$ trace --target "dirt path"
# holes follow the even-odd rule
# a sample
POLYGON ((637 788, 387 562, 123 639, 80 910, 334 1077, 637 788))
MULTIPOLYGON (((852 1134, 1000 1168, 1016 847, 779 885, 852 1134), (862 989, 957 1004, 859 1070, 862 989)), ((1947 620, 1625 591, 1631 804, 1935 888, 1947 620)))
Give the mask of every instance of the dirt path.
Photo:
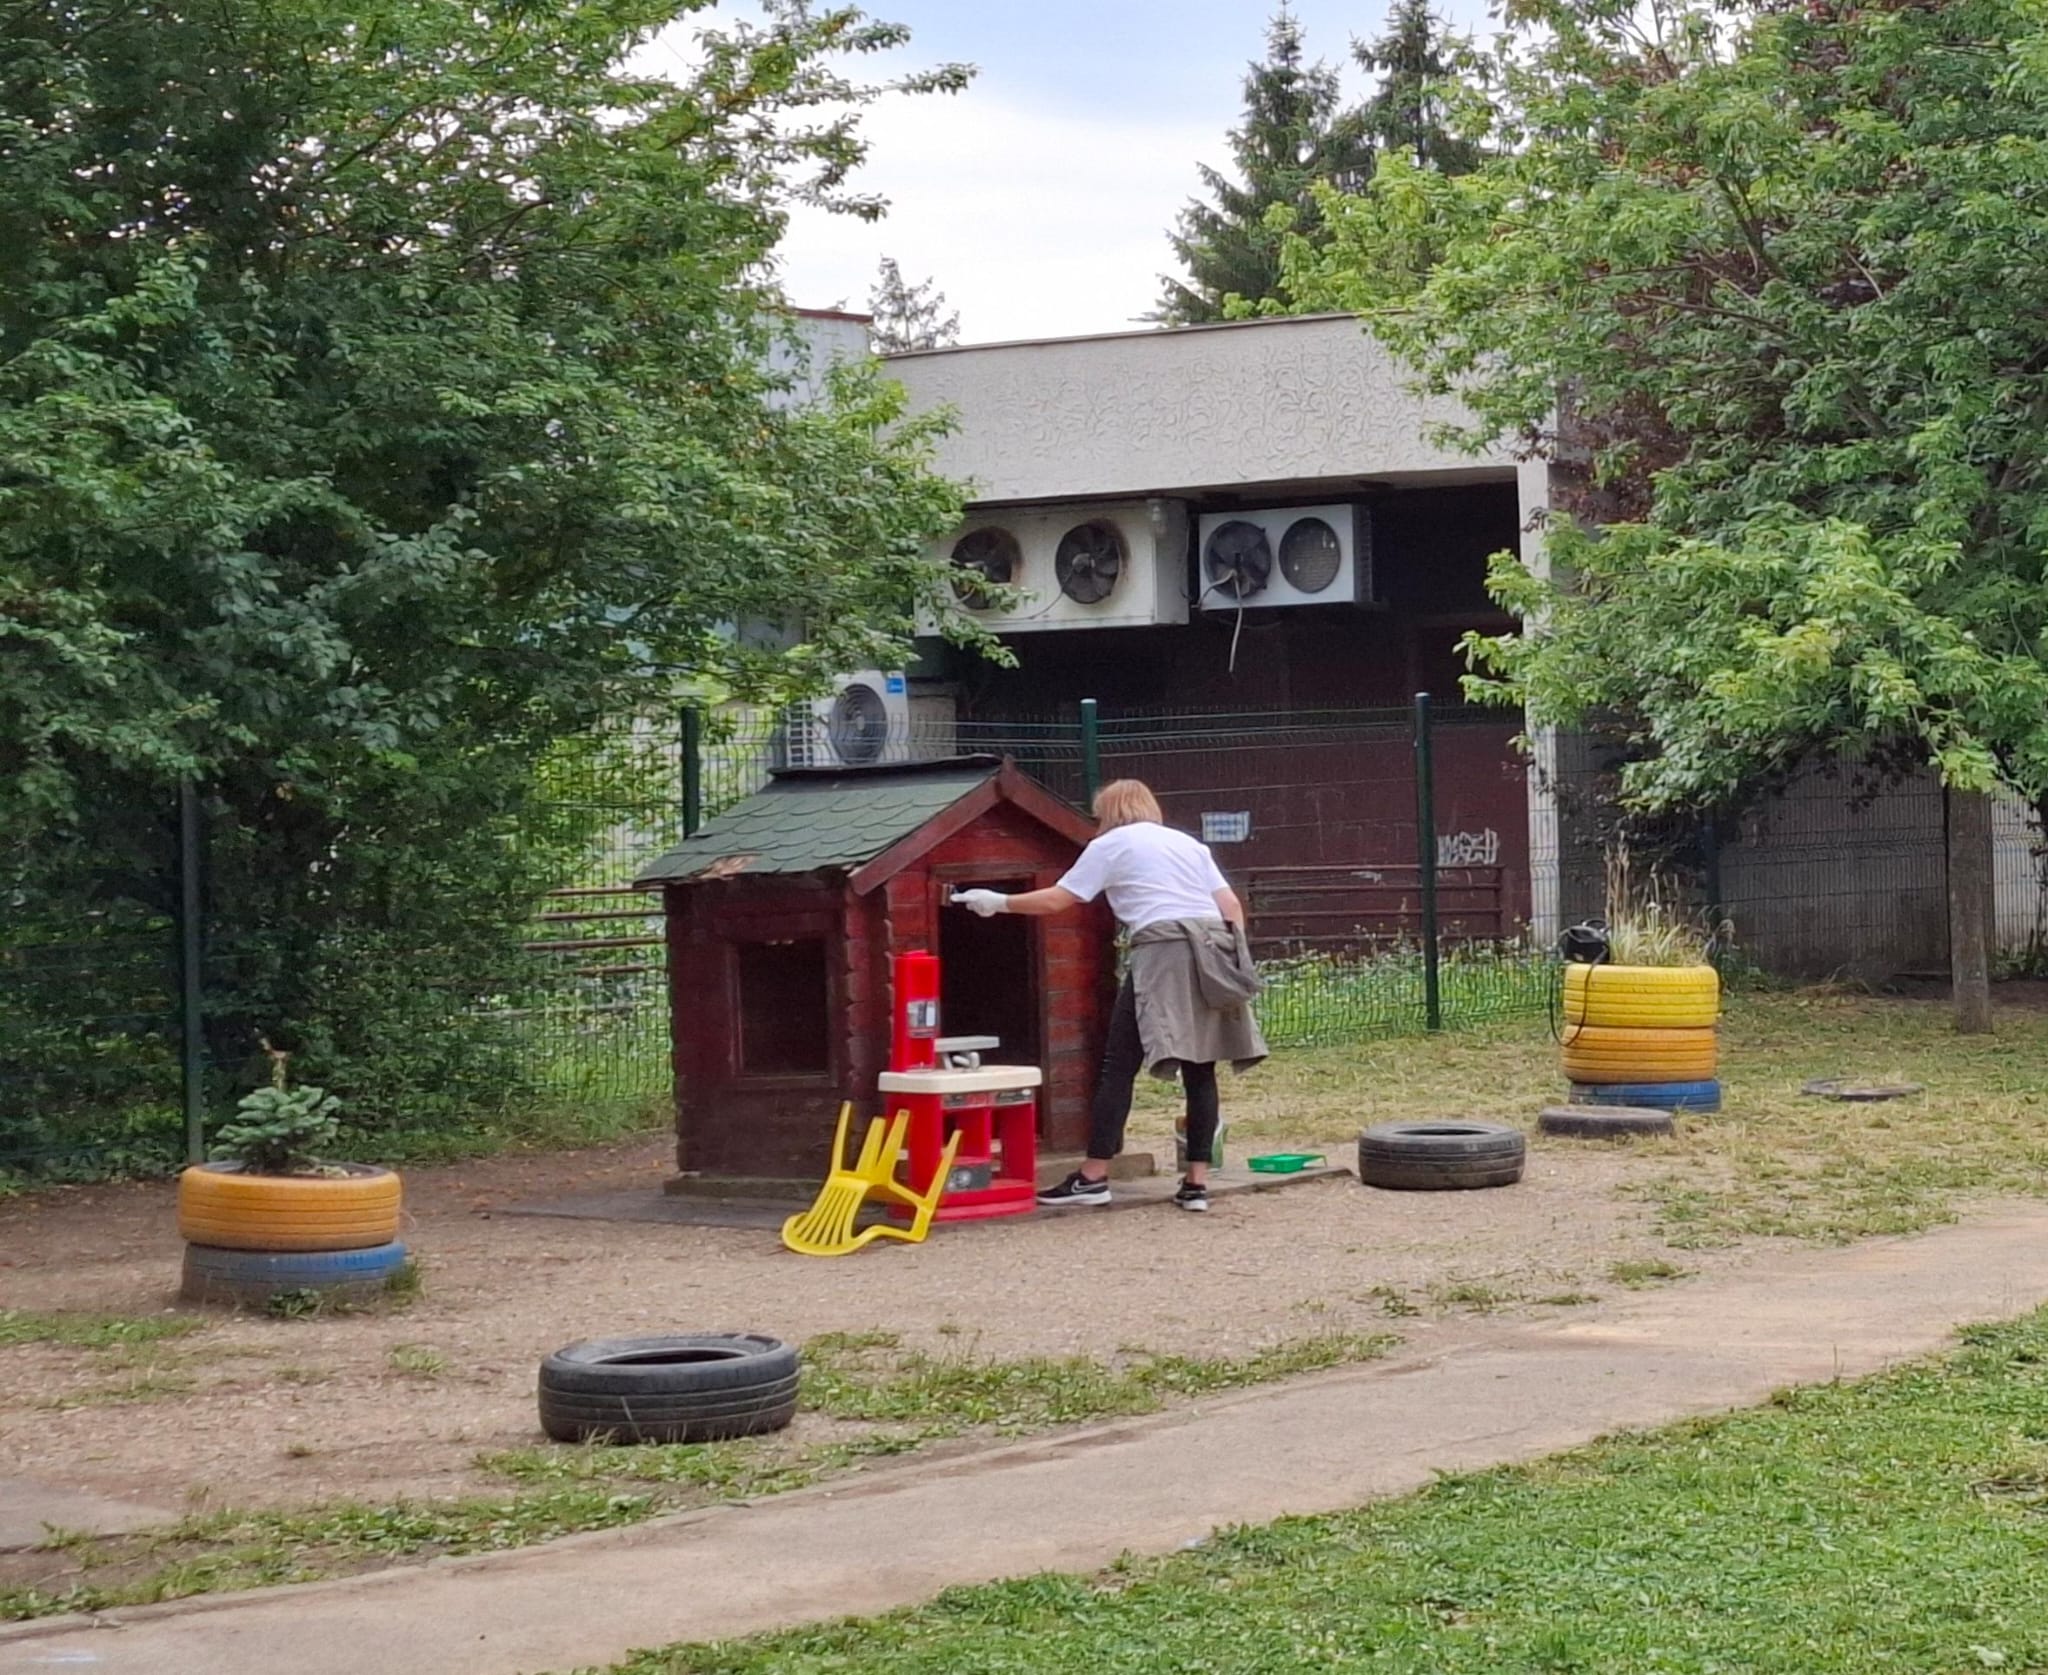
POLYGON ((107 1675, 245 1675, 288 1667, 298 1675, 351 1675, 365 1667, 492 1675, 607 1664, 636 1647, 723 1636, 920 1601, 943 1587, 1054 1568, 1085 1571, 1125 1551, 1165 1552, 1223 1523, 1334 1509, 1425 1483, 1434 1472, 1530 1458, 1606 1432, 1757 1401, 1784 1383, 1860 1375, 1942 1346, 1957 1323, 2015 1312, 2048 1297, 2048 1206, 2027 1202, 1915 1239, 1876 1241, 1844 1250, 1775 1252, 1744 1273, 1589 1308, 1566 1320, 1466 1322, 1456 1346, 1285 1384, 1146 1419, 879 1473, 850 1489, 810 1491, 506 1554, 408 1567, 345 1581, 0 1629, 0 1672, 86 1665, 107 1675))
MULTIPOLYGON (((1626 1153, 1548 1143, 1533 1145, 1527 1180, 1511 1192, 1380 1194, 1343 1182, 1221 1200, 1206 1219, 1150 1210, 941 1230, 928 1244, 831 1264, 791 1259, 768 1232, 494 1216, 504 1203, 660 1179, 668 1145, 659 1137, 598 1152, 509 1158, 408 1172, 409 1240, 424 1260, 424 1296, 404 1312, 295 1320, 204 1313, 201 1330, 123 1358, 34 1344, 0 1350, 0 1471, 170 1507, 287 1505, 504 1491, 474 1466, 478 1453, 535 1442, 533 1368, 547 1349, 584 1336, 693 1328, 762 1330, 799 1340, 827 1331, 891 1330, 909 1346, 992 1357, 1157 1352, 1235 1353, 1331 1331, 1420 1331, 1430 1319, 1615 1292, 1613 1264, 1674 1257, 1618 1189, 1646 1166, 1626 1153)), ((179 1253, 168 1185, 70 1189, 0 1202, 0 1307, 140 1315, 173 1308, 179 1253)), ((1717 1269, 1744 1258, 1729 1251, 1683 1256, 1686 1268, 1717 1269)))

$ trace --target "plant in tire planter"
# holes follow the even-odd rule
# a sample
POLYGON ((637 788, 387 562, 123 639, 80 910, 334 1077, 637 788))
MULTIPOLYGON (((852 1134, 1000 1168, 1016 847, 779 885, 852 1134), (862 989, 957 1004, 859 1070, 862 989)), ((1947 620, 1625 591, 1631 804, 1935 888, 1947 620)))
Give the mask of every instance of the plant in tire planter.
POLYGON ((1642 887, 1632 878, 1626 846, 1616 846, 1607 862, 1607 961, 1565 966, 1561 1042, 1565 1074, 1578 1089, 1627 1084, 1637 1095, 1645 1086, 1712 1084, 1718 1064, 1719 977, 1706 956, 1713 937, 1707 928, 1664 902, 1654 880, 1642 887))
POLYGON ((197 1300, 262 1303, 284 1290, 360 1297, 387 1283, 405 1266, 405 1248, 396 1242, 403 1190, 397 1173, 373 1166, 324 1162, 319 1154, 337 1138, 340 1101, 319 1088, 288 1086, 285 1054, 268 1048, 273 1062, 272 1085, 243 1098, 237 1120, 221 1127, 211 1161, 185 1169, 179 1181, 178 1227, 188 1244, 183 1294, 197 1300))

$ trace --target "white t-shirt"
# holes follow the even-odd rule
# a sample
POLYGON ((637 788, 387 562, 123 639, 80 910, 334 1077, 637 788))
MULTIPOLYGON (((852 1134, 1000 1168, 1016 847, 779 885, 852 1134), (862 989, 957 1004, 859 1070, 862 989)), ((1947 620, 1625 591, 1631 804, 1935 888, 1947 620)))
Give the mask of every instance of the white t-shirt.
POLYGON ((1156 922, 1195 918, 1215 919, 1220 914, 1213 894, 1229 887, 1207 847, 1190 836, 1157 823, 1139 822, 1109 830, 1089 843, 1058 885, 1086 903, 1105 893, 1115 918, 1134 931, 1156 922))

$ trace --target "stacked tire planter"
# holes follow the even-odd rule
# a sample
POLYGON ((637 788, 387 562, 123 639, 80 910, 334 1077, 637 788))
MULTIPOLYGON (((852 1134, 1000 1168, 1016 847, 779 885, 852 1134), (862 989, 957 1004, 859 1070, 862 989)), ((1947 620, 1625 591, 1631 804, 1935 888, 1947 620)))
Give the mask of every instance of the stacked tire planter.
POLYGON ((401 1178, 393 1171, 364 1165, 339 1165, 320 1175, 261 1175, 233 1163, 217 1162, 191 1166, 179 1178, 178 1229, 187 1242, 180 1295, 192 1301, 264 1307, 283 1297, 306 1294, 321 1301, 367 1302, 384 1293, 407 1266, 408 1250, 397 1238, 402 1202, 401 1178))
POLYGON ((1718 1111, 1721 1103, 1718 1063, 1719 978, 1711 965, 1663 967, 1571 964, 1564 968, 1562 1066, 1572 1085, 1572 1099, 1579 1104, 1648 1107, 1670 1111, 1718 1111))
POLYGON ((798 1352, 786 1342, 760 1334, 699 1333, 577 1342, 545 1357, 538 1374, 538 1407, 542 1428, 551 1439, 568 1442, 703 1443, 752 1436, 787 1427, 796 1413, 800 1368, 798 1352))

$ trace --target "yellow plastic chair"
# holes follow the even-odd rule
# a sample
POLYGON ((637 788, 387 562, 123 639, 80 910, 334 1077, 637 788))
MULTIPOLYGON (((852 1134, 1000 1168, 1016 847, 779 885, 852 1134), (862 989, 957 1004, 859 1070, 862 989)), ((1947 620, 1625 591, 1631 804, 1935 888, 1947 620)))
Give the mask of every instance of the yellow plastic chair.
POLYGON ((870 1123, 856 1163, 850 1169, 842 1164, 852 1113, 852 1103, 845 1103, 839 1113, 830 1171, 812 1207, 786 1220, 780 1237, 790 1251, 809 1256, 842 1256, 880 1238, 922 1243, 941 1197, 960 1138, 958 1132, 949 1138, 929 1190, 921 1195, 896 1182, 894 1174, 909 1116, 901 1111, 891 1120, 875 1119, 870 1123), (884 1221, 856 1231, 857 1214, 871 1197, 906 1206, 914 1212, 908 1228, 884 1221))

